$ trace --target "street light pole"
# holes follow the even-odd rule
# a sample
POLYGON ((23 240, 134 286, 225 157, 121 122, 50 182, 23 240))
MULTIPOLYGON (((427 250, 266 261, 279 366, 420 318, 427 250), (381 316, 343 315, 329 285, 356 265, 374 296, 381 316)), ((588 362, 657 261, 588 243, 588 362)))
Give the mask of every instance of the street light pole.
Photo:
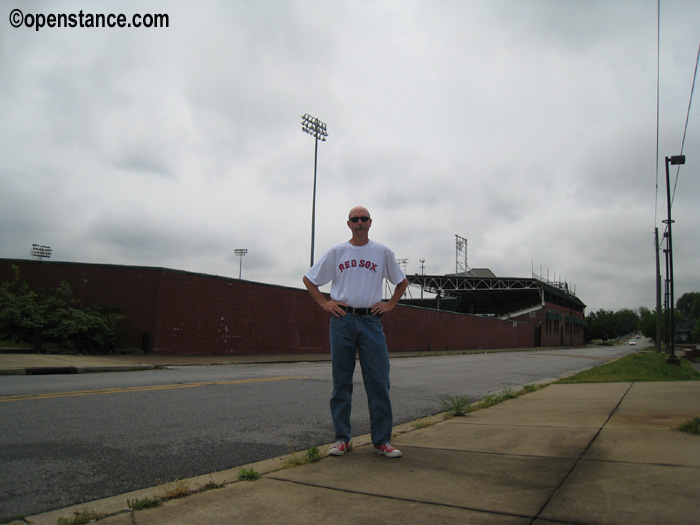
POLYGON ((315 138, 314 172, 313 187, 312 212, 311 239, 310 267, 314 265, 315 220, 316 189, 317 173, 317 163, 318 141, 326 141, 326 137, 328 136, 326 124, 317 118, 313 117, 307 113, 302 116, 302 130, 315 138))
POLYGON ((672 225, 674 221, 671 218, 671 203, 670 188, 669 165, 680 165, 685 163, 685 155, 676 155, 678 156, 665 157, 666 187, 667 185, 667 220, 662 221, 667 224, 668 241, 667 239, 668 259, 668 266, 667 271, 669 282, 669 302, 668 306, 669 316, 669 324, 668 328, 670 345, 671 350, 670 355, 665 361, 669 364, 680 365, 680 361, 675 354, 675 333, 674 310, 674 287, 673 264, 672 233, 672 225))
POLYGON ((241 279, 242 265, 242 259, 247 253, 247 249, 235 249, 234 251, 234 255, 239 257, 239 280, 241 279))

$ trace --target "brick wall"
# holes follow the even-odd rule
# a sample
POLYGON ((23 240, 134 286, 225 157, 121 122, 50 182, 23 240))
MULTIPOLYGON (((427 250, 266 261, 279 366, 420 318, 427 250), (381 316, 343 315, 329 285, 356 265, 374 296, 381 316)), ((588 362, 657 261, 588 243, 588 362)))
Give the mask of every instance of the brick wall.
POLYGON ((514 319, 521 320, 532 323, 536 326, 541 326, 541 346, 547 347, 566 346, 582 346, 584 343, 584 330, 583 325, 570 323, 566 321, 568 317, 584 320, 584 316, 582 312, 550 303, 546 303, 543 307, 531 314, 525 314, 514 319), (561 320, 556 322, 551 319, 547 321, 547 313, 553 313, 561 316, 561 320))
MULTIPOLYGON (((11 265, 18 265, 23 278, 33 287, 53 288, 62 280, 69 282, 76 296, 88 304, 106 304, 118 306, 127 317, 124 337, 129 346, 141 348, 144 333, 148 334, 148 350, 163 354, 232 354, 325 352, 329 351, 328 328, 329 316, 318 307, 305 289, 276 286, 188 272, 157 268, 8 259, 0 259, 0 281, 12 279, 11 265)), ((534 323, 519 321, 513 322, 400 305, 383 319, 389 351, 422 351, 534 347, 534 323)))

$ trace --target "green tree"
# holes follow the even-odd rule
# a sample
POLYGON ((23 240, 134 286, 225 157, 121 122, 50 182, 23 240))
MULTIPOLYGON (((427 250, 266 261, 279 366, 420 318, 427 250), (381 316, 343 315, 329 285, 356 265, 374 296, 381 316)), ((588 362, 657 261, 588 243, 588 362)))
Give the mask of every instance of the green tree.
POLYGON ((700 318, 698 318, 691 333, 691 335, 693 342, 700 343, 700 318))
POLYGON ((616 336, 627 335, 636 332, 639 328, 640 317, 636 312, 630 309, 622 309, 615 312, 615 324, 617 331, 616 336))
POLYGON ((30 341, 36 326, 41 325, 44 315, 43 308, 39 301, 38 294, 31 290, 28 284, 21 279, 19 268, 13 265, 12 269, 14 274, 12 281, 0 283, 0 339, 8 339, 12 341, 30 341))
POLYGON ((686 318, 700 318, 700 292, 690 292, 688 293, 684 293, 676 302, 676 310, 686 318))
POLYGON ((696 321, 690 335, 692 342, 700 343, 700 292, 690 292, 688 293, 684 293, 676 302, 676 310, 678 313, 676 321, 678 324, 686 321, 696 321))
POLYGON ((617 336, 616 320, 614 313, 611 311, 601 309, 596 312, 590 314, 586 319, 587 323, 586 328, 586 340, 589 341, 600 339, 604 342, 617 336))
MULTIPOLYGON (((645 307, 641 307, 639 310, 640 318, 639 325, 639 329, 645 337, 656 340, 657 335, 656 334, 657 321, 656 316, 656 310, 651 311, 645 307)), ((662 321, 662 332, 659 339, 663 341, 663 334, 664 326, 662 321)))

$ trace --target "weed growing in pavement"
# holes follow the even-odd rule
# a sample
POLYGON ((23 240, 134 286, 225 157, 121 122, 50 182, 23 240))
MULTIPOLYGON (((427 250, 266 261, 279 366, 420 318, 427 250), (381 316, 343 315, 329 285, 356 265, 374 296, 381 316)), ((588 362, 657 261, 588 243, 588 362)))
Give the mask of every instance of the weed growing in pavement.
POLYGON ((696 435, 700 435, 700 417, 697 417, 686 421, 677 427, 677 430, 691 434, 696 435))
POLYGON ((481 401, 472 405, 466 396, 440 396, 442 410, 446 411, 445 419, 463 416, 470 412, 481 409, 490 407, 510 399, 513 399, 525 394, 539 390, 543 386, 533 385, 526 385, 520 390, 516 392, 509 388, 503 390, 501 394, 495 395, 488 395, 481 401))
POLYGON ((312 463, 320 461, 321 457, 320 451, 318 447, 316 446, 311 446, 306 452, 306 457, 308 461, 308 462, 312 463))
POLYGON ((289 468, 302 465, 306 463, 303 458, 302 458, 296 454, 292 453, 291 457, 290 457, 284 462, 283 467, 285 468, 289 468))
POLYGON ((127 498, 127 507, 133 510, 140 510, 157 507, 162 504, 161 500, 157 498, 146 497, 142 499, 137 499, 131 500, 127 498))
POLYGON ((306 450, 303 456, 298 456, 297 454, 293 453, 291 457, 284 462, 284 467, 287 468, 303 465, 309 463, 313 463, 321 460, 321 454, 319 449, 317 446, 313 446, 306 450))
POLYGON ((99 512, 95 509, 83 508, 81 510, 75 511, 73 517, 67 518, 59 517, 57 521, 57 525, 83 525, 106 517, 106 514, 99 512))
POLYGON ((435 425, 436 422, 427 418, 416 421, 414 424, 414 428, 417 429, 427 428, 427 427, 435 425))
POLYGON ((225 487, 225 483, 217 483, 213 481, 213 477, 212 479, 210 475, 210 481, 205 485, 204 486, 202 490, 206 491, 221 488, 225 487))
POLYGON ((522 394, 513 392, 511 389, 507 388, 499 395, 487 395, 484 399, 480 404, 481 408, 487 408, 495 405, 510 399, 513 399, 517 397, 522 394))
POLYGON ((262 476, 253 468, 247 469, 244 468, 239 471, 239 475, 238 477, 239 481, 253 481, 258 479, 262 476))
POLYGON ((164 493, 164 499, 175 499, 187 496, 190 492, 190 487, 188 482, 184 480, 176 480, 172 483, 168 483, 163 487, 164 493))
POLYGON ((471 405, 467 396, 456 396, 444 395, 439 397, 442 410, 451 413, 452 416, 456 417, 460 417, 465 415, 471 411, 471 405))

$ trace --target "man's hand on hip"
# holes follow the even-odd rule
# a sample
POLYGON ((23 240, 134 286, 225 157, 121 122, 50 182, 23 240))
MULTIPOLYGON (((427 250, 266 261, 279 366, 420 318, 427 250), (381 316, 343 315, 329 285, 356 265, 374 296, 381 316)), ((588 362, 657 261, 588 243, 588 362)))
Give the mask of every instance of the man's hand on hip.
POLYGON ((347 311, 343 308, 348 306, 344 303, 337 301, 333 300, 329 300, 322 304, 322 308, 336 317, 342 317, 346 315, 347 311))
POLYGON ((388 302, 378 302, 373 305, 370 309, 371 313, 376 316, 380 316, 390 312, 394 309, 395 305, 388 302))

